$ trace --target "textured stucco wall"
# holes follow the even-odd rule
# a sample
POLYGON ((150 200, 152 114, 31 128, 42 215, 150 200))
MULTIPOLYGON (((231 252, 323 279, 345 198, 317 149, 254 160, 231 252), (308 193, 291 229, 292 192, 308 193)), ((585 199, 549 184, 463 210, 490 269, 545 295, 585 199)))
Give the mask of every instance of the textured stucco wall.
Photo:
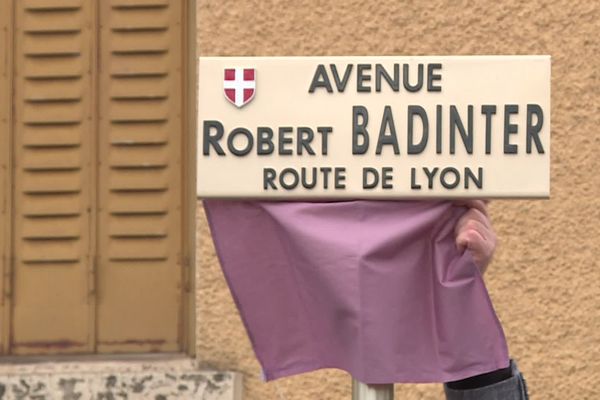
MULTIPOLYGON (((493 220, 502 242, 486 277, 488 287, 508 338, 511 351, 526 374, 533 399, 597 399, 600 395, 600 267, 596 254, 600 241, 600 131, 600 2, 596 0, 534 1, 406 1, 384 0, 329 1, 321 0, 284 1, 198 0, 199 50, 202 55, 347 55, 490 54, 550 54, 552 58, 552 199, 548 201, 495 201, 491 207, 493 220)), ((244 372, 246 400, 350 399, 350 379, 344 372, 324 371, 265 384, 259 380, 259 369, 217 262, 203 213, 199 207, 198 263, 199 301, 198 355, 206 365, 244 372)), ((439 385, 398 385, 397 399, 442 399, 439 385)))

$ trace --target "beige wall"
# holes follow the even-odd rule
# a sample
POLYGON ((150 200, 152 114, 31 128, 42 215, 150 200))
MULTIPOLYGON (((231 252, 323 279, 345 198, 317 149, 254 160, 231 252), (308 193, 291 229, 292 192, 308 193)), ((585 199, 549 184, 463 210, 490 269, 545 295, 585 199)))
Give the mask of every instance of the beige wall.
MULTIPOLYGON (((597 399, 600 393, 600 267, 596 254, 600 239, 600 154, 600 29, 600 2, 596 0, 534 1, 426 1, 360 0, 352 1, 198 0, 199 50, 201 55, 370 55, 465 54, 549 54, 553 57, 552 86, 552 199, 548 201, 497 201, 491 205, 493 220, 502 242, 485 279, 508 338, 511 352, 525 372, 533 399, 597 399)), ((339 371, 322 371, 265 384, 258 379, 260 371, 217 262, 203 212, 199 209, 198 262, 198 304, 199 308, 198 353, 205 365, 242 371, 244 375, 246 400, 350 399, 350 382, 348 375, 339 371)), ((442 399, 439 385, 397 385, 397 399, 442 399)))

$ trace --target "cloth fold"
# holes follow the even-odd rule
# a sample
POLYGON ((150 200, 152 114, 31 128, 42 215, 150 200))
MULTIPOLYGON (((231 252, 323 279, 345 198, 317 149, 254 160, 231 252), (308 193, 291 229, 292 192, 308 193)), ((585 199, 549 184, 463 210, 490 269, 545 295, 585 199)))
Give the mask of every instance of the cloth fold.
POLYGON ((509 360, 506 342, 479 271, 468 251, 461 254, 454 244, 454 225, 466 209, 447 202, 420 201, 264 202, 205 200, 204 204, 221 266, 266 379, 270 380, 323 368, 340 368, 364 383, 444 382, 462 379, 509 366, 509 360))

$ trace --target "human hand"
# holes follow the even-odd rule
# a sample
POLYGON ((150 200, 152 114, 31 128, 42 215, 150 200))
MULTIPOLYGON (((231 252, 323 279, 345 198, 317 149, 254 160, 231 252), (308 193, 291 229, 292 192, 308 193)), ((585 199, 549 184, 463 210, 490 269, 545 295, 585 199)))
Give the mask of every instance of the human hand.
POLYGON ((461 217, 457 222, 455 229, 455 241, 457 248, 461 251, 467 250, 471 252, 472 259, 479 268, 483 275, 492 258, 497 245, 497 238, 490 221, 487 211, 487 202, 480 200, 463 200, 465 201, 455 202, 455 205, 470 208, 461 217))

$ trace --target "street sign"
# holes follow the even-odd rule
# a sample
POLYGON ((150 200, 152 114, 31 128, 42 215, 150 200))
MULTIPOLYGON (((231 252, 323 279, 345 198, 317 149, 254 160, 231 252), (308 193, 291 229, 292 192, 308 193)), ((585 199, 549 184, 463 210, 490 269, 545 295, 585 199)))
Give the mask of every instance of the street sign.
POLYGON ((422 57, 201 57, 199 61, 197 195, 206 198, 323 199, 464 198, 548 198, 550 189, 550 56, 426 56, 422 57))

